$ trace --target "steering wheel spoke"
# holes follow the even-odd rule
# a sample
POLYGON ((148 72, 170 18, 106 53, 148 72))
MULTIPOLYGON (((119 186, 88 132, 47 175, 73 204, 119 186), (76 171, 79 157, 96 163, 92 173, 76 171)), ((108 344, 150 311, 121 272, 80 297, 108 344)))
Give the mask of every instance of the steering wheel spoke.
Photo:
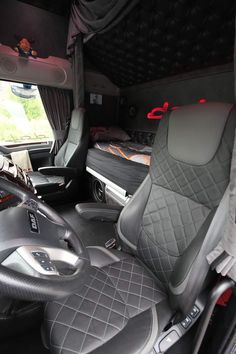
POLYGON ((15 207, 3 210, 0 214, 0 288, 2 294, 15 298, 27 300, 48 301, 71 294, 82 285, 90 265, 87 251, 78 236, 66 221, 53 209, 29 191, 7 180, 1 180, 0 183, 3 189, 19 198, 22 203, 19 207, 15 207))
POLYGON ((75 254, 70 251, 65 250, 60 248, 54 248, 39 246, 23 246, 18 248, 3 261, 2 265, 10 269, 15 270, 28 275, 39 277, 42 275, 47 276, 57 275, 58 276, 68 276, 60 273, 60 269, 56 264, 64 264, 74 270, 75 273, 79 261, 79 257, 75 254))

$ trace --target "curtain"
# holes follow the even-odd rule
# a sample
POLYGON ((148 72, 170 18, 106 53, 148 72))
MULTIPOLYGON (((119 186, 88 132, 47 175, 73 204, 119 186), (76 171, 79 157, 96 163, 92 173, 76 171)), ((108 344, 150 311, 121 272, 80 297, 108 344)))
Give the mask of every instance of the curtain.
POLYGON ((78 34, 82 33, 87 35, 97 33, 101 33, 107 31, 121 21, 133 8, 140 0, 73 0, 72 2, 70 19, 68 35, 68 49, 69 53, 73 51, 73 45, 78 34))
POLYGON ((70 121, 72 108, 71 101, 71 91, 67 90, 50 87, 38 86, 43 105, 48 119, 53 132, 54 138, 54 143, 51 151, 56 154, 62 145, 65 140, 67 131, 70 121))

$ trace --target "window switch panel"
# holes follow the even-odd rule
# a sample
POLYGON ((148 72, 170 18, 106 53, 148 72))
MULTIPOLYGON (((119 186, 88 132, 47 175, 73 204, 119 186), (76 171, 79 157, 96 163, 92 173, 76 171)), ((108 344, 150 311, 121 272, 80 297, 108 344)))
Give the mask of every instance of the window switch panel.
POLYGON ((187 317, 181 322, 182 327, 186 329, 189 327, 192 321, 190 317, 189 316, 185 316, 187 317))
POLYGON ((189 315, 194 319, 196 317, 197 317, 200 312, 199 308, 195 305, 194 306, 192 310, 189 315))

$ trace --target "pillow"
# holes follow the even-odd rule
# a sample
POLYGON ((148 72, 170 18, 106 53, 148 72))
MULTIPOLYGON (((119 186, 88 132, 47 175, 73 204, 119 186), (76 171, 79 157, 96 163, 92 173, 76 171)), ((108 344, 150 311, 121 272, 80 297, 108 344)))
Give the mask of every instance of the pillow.
POLYGON ((93 142, 102 141, 123 141, 123 142, 131 140, 130 136, 122 129, 118 127, 113 127, 94 127, 90 128, 90 135, 91 139, 93 142))

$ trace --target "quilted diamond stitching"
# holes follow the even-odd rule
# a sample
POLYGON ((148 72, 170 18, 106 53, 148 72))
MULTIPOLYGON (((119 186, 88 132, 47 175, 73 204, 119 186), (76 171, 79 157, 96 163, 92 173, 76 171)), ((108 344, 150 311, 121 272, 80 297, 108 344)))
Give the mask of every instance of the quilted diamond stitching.
POLYGON ((125 305, 118 292, 110 281, 108 276, 98 269, 93 269, 90 279, 84 286, 80 292, 69 296, 66 300, 50 303, 46 309, 46 320, 50 329, 50 342, 51 346, 58 349, 57 352, 62 353, 67 350, 78 353, 85 353, 101 345, 104 340, 108 340, 121 330, 127 322, 128 318, 128 313, 125 305), (106 313, 106 319, 102 318, 106 313), (60 337, 57 333, 61 333, 60 337))
POLYGON ((153 183, 185 196, 210 208, 214 208, 218 205, 227 186, 229 179, 229 173, 230 169, 232 145, 234 136, 235 125, 233 119, 229 119, 224 132, 220 146, 214 158, 207 164, 203 166, 193 166, 178 161, 171 157, 168 151, 167 142, 169 118, 167 117, 159 123, 160 124, 154 145, 151 164, 150 173, 153 183))
POLYGON ((142 235, 142 243, 138 243, 138 253, 140 257, 156 274, 159 280, 167 284, 170 277, 172 273, 177 257, 171 256, 162 251, 147 235, 142 235))
POLYGON ((153 242, 165 252, 170 254, 176 257, 180 256, 194 238, 210 211, 210 209, 204 206, 176 193, 155 185, 153 185, 150 195, 149 201, 144 212, 143 219, 142 228, 148 235, 153 242))
POLYGON ((130 318, 147 309, 158 302, 165 297, 164 291, 161 285, 157 288, 154 280, 148 273, 143 266, 138 263, 138 261, 132 258, 129 258, 113 264, 103 268, 103 271, 106 272, 123 299, 127 306, 130 318))
POLYGON ((167 141, 169 121, 168 115, 160 123, 153 150, 150 172, 152 183, 152 187, 143 217, 141 227, 138 244, 138 254, 143 260, 156 274, 159 279, 165 283, 167 283, 177 260, 195 237, 210 211, 218 205, 221 199, 229 181, 229 174, 231 159, 231 154, 234 136, 235 123, 233 114, 227 123, 217 152, 212 160, 207 164, 203 166, 193 166, 176 160, 168 153, 167 141))
POLYGON ((226 63, 231 63, 233 59, 234 27, 235 1, 231 0, 227 1, 227 7, 222 0, 200 1, 189 1, 185 0, 173 1, 162 1, 150 0, 140 2, 118 25, 105 33, 101 33, 88 41, 85 46, 85 53, 94 65, 120 87, 124 87, 150 81, 164 77, 168 77, 194 70, 226 63))
POLYGON ((138 248, 140 256, 149 267, 154 270, 158 277, 162 281, 167 282, 177 259, 189 245, 196 235, 206 218, 210 214, 210 209, 185 197, 161 187, 153 185, 147 205, 143 215, 142 230, 139 239, 138 248))
POLYGON ((112 264, 101 269, 92 268, 90 279, 78 293, 72 295, 65 299, 48 304, 45 311, 46 315, 45 320, 49 328, 50 346, 56 350, 59 354, 78 353, 86 353, 100 346, 121 331, 127 323, 128 319, 149 308, 164 299, 165 293, 162 287, 158 285, 141 264, 133 257, 127 255, 127 259, 112 264))

